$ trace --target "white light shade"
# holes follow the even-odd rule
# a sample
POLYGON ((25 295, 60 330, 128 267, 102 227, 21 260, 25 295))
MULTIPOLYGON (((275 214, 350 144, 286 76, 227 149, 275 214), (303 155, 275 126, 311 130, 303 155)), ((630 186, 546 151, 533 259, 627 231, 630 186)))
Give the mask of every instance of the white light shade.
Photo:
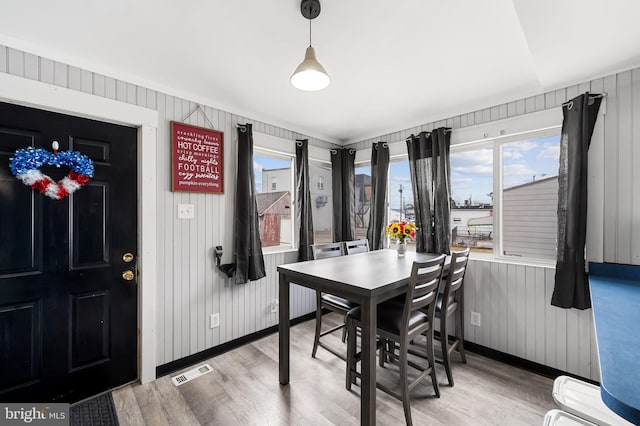
POLYGON ((324 68, 317 60, 313 47, 309 46, 306 50, 305 57, 303 61, 296 69, 290 79, 291 84, 299 90, 308 91, 317 91, 325 88, 330 84, 330 79, 324 68))

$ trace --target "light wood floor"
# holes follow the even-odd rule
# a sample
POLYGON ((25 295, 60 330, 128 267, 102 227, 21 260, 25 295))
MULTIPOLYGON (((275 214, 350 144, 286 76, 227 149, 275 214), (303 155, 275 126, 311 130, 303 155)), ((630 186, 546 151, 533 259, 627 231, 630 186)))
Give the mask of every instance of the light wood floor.
MULTIPOLYGON (((345 363, 320 347, 316 359, 310 357, 315 321, 309 321, 291 328, 291 384, 282 388, 278 382, 278 335, 274 334, 207 361, 214 371, 176 388, 168 375, 146 385, 130 385, 113 392, 120 425, 359 425, 359 386, 355 386, 350 393, 344 386, 345 363)), ((458 355, 454 355, 453 371, 455 387, 446 386, 446 376, 441 365, 437 370, 442 398, 432 398, 433 390, 428 378, 412 392, 412 414, 414 425, 542 425, 544 414, 555 406, 552 397, 552 380, 467 352, 467 365, 460 363, 458 355)), ((401 402, 378 390, 377 395, 377 420, 380 425, 404 425, 404 416, 401 402)), ((395 366, 383 369, 378 368, 379 379, 386 382, 392 380, 395 366)), ((326 337, 325 341, 339 348, 344 348, 338 332, 326 337)), ((334 313, 324 316, 327 327, 340 319, 334 313)))

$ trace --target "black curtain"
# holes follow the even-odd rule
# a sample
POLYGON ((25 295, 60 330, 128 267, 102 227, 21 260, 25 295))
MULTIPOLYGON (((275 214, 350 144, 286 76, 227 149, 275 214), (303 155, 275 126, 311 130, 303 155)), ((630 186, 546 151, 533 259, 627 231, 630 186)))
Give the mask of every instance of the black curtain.
POLYGON ((389 164, 389 148, 386 142, 373 143, 372 149, 371 162, 371 196, 370 205, 369 224, 367 232, 367 236, 371 250, 376 250, 384 248, 385 234, 385 222, 387 183, 389 164))
POLYGON ((296 140, 296 219, 299 224, 298 257, 299 262, 313 259, 310 246, 314 244, 314 233, 312 217, 312 208, 309 183, 310 177, 308 155, 308 139, 296 140))
POLYGON ((234 234, 235 242, 236 283, 244 283, 262 278, 266 276, 260 237, 253 163, 253 140, 251 124, 238 125, 238 150, 237 173, 236 200, 235 213, 236 217, 234 234))
POLYGON ((563 120, 560 151, 560 166, 559 170, 557 259, 555 277, 555 286, 551 301, 552 305, 564 308, 586 309, 591 307, 590 296, 585 264, 586 223, 587 211, 588 150, 601 101, 601 95, 591 95, 587 92, 563 104, 563 120))
POLYGON ((450 221, 450 129, 442 127, 429 132, 422 132, 417 136, 411 135, 407 141, 407 146, 414 201, 415 221, 418 228, 416 239, 416 252, 442 253, 449 254, 451 238, 450 221))
POLYGON ((356 209, 355 196, 355 150, 346 148, 331 149, 332 181, 333 221, 333 241, 336 242, 354 240, 356 223, 355 214, 356 209))

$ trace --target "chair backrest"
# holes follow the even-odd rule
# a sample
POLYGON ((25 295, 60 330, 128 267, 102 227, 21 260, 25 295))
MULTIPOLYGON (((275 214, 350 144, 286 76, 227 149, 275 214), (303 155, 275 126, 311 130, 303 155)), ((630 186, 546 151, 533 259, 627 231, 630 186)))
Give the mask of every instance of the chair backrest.
POLYGON ((344 243, 345 247, 345 251, 347 255, 358 253, 367 252, 369 251, 369 243, 367 239, 362 239, 360 240, 348 241, 344 243))
POLYGON ((344 251, 342 243, 338 242, 334 243, 316 244, 312 245, 312 250, 314 260, 335 257, 344 256, 344 251))
POLYGON ((435 314, 435 302, 437 297, 439 285, 442 275, 443 268, 446 256, 441 255, 431 260, 423 262, 414 261, 406 296, 402 322, 402 327, 407 328, 411 313, 418 310, 422 310, 426 312, 430 322, 432 322, 435 314))
MULTIPOLYGON (((456 294, 462 287, 470 252, 470 248, 467 248, 462 251, 452 252, 451 256, 451 260, 448 273, 446 277, 443 292, 443 301, 449 301, 451 295, 455 293, 458 300, 460 296, 456 294)), ((442 311, 446 312, 445 306, 443 306, 442 311)))

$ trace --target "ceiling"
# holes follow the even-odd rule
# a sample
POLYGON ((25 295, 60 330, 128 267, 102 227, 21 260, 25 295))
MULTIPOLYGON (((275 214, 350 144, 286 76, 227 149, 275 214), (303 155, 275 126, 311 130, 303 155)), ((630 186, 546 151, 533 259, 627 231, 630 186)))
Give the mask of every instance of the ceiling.
POLYGON ((290 75, 303 58, 308 42, 309 22, 299 13, 300 0, 59 0, 22 0, 3 3, 0 19, 0 43, 73 65, 336 143, 353 142, 562 87, 640 65, 640 3, 636 0, 405 0, 401 1, 363 0, 321 0, 322 14, 312 22, 313 42, 320 63, 326 68, 333 82, 326 90, 311 93, 298 91, 289 84, 290 75))

